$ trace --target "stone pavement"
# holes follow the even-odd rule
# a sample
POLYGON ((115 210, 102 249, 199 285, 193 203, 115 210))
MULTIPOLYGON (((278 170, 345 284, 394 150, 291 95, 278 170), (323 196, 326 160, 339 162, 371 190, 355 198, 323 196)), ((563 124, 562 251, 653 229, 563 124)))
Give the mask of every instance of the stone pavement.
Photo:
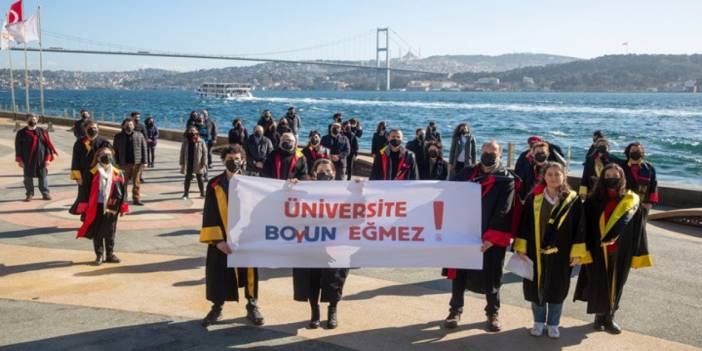
POLYGON ((486 350, 554 349, 651 350, 692 350, 702 346, 700 331, 702 311, 699 253, 702 240, 697 229, 667 224, 648 226, 655 268, 632 272, 618 318, 626 331, 617 337, 591 330, 591 316, 584 314, 585 304, 566 302, 560 340, 529 337, 527 327, 531 325, 531 312, 521 296, 521 285, 513 275, 505 274, 501 313, 504 331, 493 335, 484 331, 483 298, 470 294, 466 301, 467 310, 458 329, 449 331, 439 327, 448 310, 449 283, 438 275, 438 269, 353 269, 340 304, 340 327, 335 330, 307 330, 308 304, 293 301, 290 269, 262 269, 261 304, 267 325, 255 328, 245 321, 243 304, 226 304, 225 323, 205 329, 198 324, 210 306, 204 298, 204 245, 197 243, 202 203, 196 196, 196 185, 191 186, 192 200, 181 200, 182 178, 177 172, 177 143, 162 141, 157 150, 157 169, 147 171, 143 187, 145 207, 131 206, 132 212, 119 220, 116 250, 123 264, 94 266, 91 242, 73 239, 80 221, 67 213, 77 187, 67 179, 73 136, 60 126, 52 135, 61 155, 49 170, 53 201, 20 202, 24 194, 19 170, 14 164, 11 124, 0 119, 0 312, 0 350, 57 350, 192 349, 259 348, 289 350, 405 350, 409 349, 486 350))

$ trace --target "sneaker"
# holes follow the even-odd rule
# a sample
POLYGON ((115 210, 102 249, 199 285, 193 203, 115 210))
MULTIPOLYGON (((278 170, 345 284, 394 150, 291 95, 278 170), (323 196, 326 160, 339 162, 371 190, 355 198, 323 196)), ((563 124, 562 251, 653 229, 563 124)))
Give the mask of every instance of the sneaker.
POLYGON ((461 314, 462 313, 451 310, 444 322, 444 327, 448 329, 456 329, 461 318, 461 314))
POLYGON ((100 255, 96 257, 95 264, 96 266, 100 266, 103 263, 103 259, 102 255, 100 255))
POLYGON ((534 323, 534 324, 530 331, 530 335, 537 337, 539 337, 543 335, 544 327, 544 323, 534 323))
POLYGON ((24 200, 24 202, 29 202, 31 201, 33 196, 31 195, 27 195, 24 200))
POLYGON ((108 254, 106 259, 105 260, 106 263, 119 263, 121 262, 119 258, 116 255, 112 254, 108 254))
POLYGON ((188 195, 184 195, 180 198, 183 200, 188 200, 189 199, 188 195))
POLYGON ((52 197, 48 194, 44 194, 43 196, 42 194, 42 199, 47 201, 52 200, 52 197))
POLYGON ((559 338, 560 336, 559 328, 556 324, 556 326, 552 326, 550 325, 548 326, 547 327, 547 332, 549 337, 555 339, 559 338))
POLYGON ((247 310, 247 319, 249 319, 254 325, 258 326, 262 326, 264 323, 264 319, 257 305, 255 305, 247 304, 246 308, 247 310))
POLYGON ((497 314, 487 316, 487 330, 490 332, 497 332, 501 331, 501 324, 500 322, 497 314))
POLYGON ((213 306, 210 311, 203 320, 201 324, 203 327, 207 327, 210 325, 215 324, 221 320, 222 318, 222 311, 221 307, 213 306))

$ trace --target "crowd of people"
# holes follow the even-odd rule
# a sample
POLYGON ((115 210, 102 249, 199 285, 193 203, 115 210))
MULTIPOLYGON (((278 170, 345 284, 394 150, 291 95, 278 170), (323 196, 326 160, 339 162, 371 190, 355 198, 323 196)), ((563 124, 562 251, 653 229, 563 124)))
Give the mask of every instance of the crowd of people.
MULTIPOLYGON (((574 266, 581 266, 573 299, 587 302, 587 312, 595 315, 594 328, 616 334, 622 332, 614 319, 630 269, 650 266, 645 227, 648 211, 658 200, 655 167, 646 160, 644 145, 636 141, 626 146, 623 160, 610 153, 610 144, 602 131, 595 132, 584 162, 584 169, 578 192, 569 187, 567 163, 560 147, 536 135, 529 138, 512 171, 501 162, 503 147, 495 140, 478 145, 468 123, 457 124, 451 135, 447 161, 440 131, 434 122, 415 130, 413 140, 406 141, 403 131, 380 121, 372 137, 370 181, 442 180, 480 183, 482 190, 482 270, 445 268, 441 273, 453 282, 445 328, 457 328, 463 311, 465 289, 485 296, 487 329, 500 332, 500 292, 506 250, 512 250, 518 259, 533 262, 534 279, 522 281, 524 297, 532 306, 534 323, 529 333, 558 338, 560 318, 574 266)), ((227 268, 227 255, 232 252, 226 241, 229 180, 241 174, 298 182, 302 180, 327 181, 351 179, 363 132, 360 120, 335 113, 325 131, 312 130, 304 147, 299 141, 302 119, 292 106, 278 121, 265 109, 250 134, 241 118, 233 119, 227 143, 218 153, 225 170, 208 180, 218 127, 207 111, 192 111, 185 127, 178 161, 184 178, 184 198, 189 198, 191 181, 195 178, 204 204, 200 242, 207 244, 206 297, 213 305, 201 324, 208 326, 221 320, 224 301, 239 301, 239 288, 243 288, 248 318, 257 326, 265 323, 258 302, 259 283, 257 267, 227 268)), ((128 185, 132 183, 132 205, 141 205, 140 188, 144 166, 153 168, 159 131, 151 116, 142 125, 139 111, 126 118, 111 143, 100 135, 99 127, 87 111, 82 111, 73 128, 75 137, 70 176, 78 184, 78 194, 70 212, 80 216, 83 223, 77 236, 93 239, 97 264, 119 262, 113 247, 118 216, 127 212, 128 185)), ((311 311, 309 328, 320 328, 319 301, 328 303, 327 328, 338 327, 337 304, 341 299, 348 269, 293 269, 294 300, 309 302, 311 311)), ((36 116, 29 116, 26 127, 16 133, 16 160, 24 172, 27 201, 33 200, 33 178, 37 178, 44 199, 50 199, 45 169, 57 153, 46 130, 37 127, 36 116)))

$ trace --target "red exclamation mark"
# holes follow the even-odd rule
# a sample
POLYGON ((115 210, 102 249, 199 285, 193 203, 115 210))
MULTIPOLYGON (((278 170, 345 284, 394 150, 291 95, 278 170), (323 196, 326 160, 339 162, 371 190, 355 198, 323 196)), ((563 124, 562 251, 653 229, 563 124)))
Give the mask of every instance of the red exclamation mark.
POLYGON ((433 203, 434 219, 435 228, 437 231, 436 235, 436 239, 437 241, 441 241, 441 235, 438 231, 442 230, 443 220, 444 206, 444 202, 442 201, 434 201, 433 203))

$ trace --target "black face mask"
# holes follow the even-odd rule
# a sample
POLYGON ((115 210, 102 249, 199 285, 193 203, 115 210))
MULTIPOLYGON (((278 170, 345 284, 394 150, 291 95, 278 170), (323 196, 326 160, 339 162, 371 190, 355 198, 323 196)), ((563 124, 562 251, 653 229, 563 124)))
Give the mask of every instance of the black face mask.
POLYGON ((256 137, 261 137, 263 133, 259 131, 255 131, 254 134, 256 137))
POLYGON ((418 137, 417 135, 417 140, 421 142, 423 142, 425 140, 425 136, 423 135, 419 135, 418 137))
POLYGON ((294 147, 293 143, 292 143, 288 141, 285 141, 280 144, 280 148, 284 151, 288 152, 292 152, 292 151, 294 147))
POLYGON ((432 158, 438 158, 439 154, 438 151, 434 150, 430 150, 428 153, 429 157, 432 158))
POLYGON ((333 128, 331 131, 333 135, 338 135, 340 131, 338 128, 333 128))
POLYGON ((389 141, 389 144, 393 147, 399 147, 402 143, 403 142, 399 139, 393 139, 389 141))
POLYGON ((315 138, 316 139, 311 139, 310 144, 313 145, 318 145, 320 142, 320 140, 315 138))
POLYGON ((91 138, 95 137, 98 133, 99 132, 95 129, 88 129, 86 132, 89 137, 91 138))
POLYGON ((112 162, 112 156, 110 155, 103 155, 99 158, 99 162, 105 165, 111 164, 112 162))
POLYGON ((641 159, 642 157, 642 155, 640 151, 632 151, 634 152, 630 152, 629 155, 630 159, 637 161, 641 159))
POLYGON ((333 180, 334 178, 332 174, 328 172, 320 172, 322 173, 317 173, 316 178, 318 180, 325 180, 323 181, 333 180))
POLYGON ((603 145, 599 145, 597 148, 597 151, 602 154, 607 153, 607 146, 603 145))
POLYGON ((534 155, 534 159, 538 162, 541 163, 547 160, 547 156, 545 152, 539 152, 534 155))
POLYGON ((619 178, 604 178, 604 185, 605 185, 607 189, 615 189, 618 187, 619 183, 619 178))
POLYGON ((32 127, 36 126, 37 122, 33 120, 29 121, 28 120, 28 124, 31 128, 32 127))
POLYGON ((125 133, 130 134, 133 132, 133 128, 124 128, 125 133))
POLYGON ((491 167, 495 165, 497 160, 497 156, 496 153, 484 153, 481 155, 481 159, 480 163, 485 166, 487 167, 491 167))
POLYGON ((241 169, 241 162, 237 160, 228 159, 225 163, 225 166, 229 172, 234 173, 236 173, 240 171, 241 169))

